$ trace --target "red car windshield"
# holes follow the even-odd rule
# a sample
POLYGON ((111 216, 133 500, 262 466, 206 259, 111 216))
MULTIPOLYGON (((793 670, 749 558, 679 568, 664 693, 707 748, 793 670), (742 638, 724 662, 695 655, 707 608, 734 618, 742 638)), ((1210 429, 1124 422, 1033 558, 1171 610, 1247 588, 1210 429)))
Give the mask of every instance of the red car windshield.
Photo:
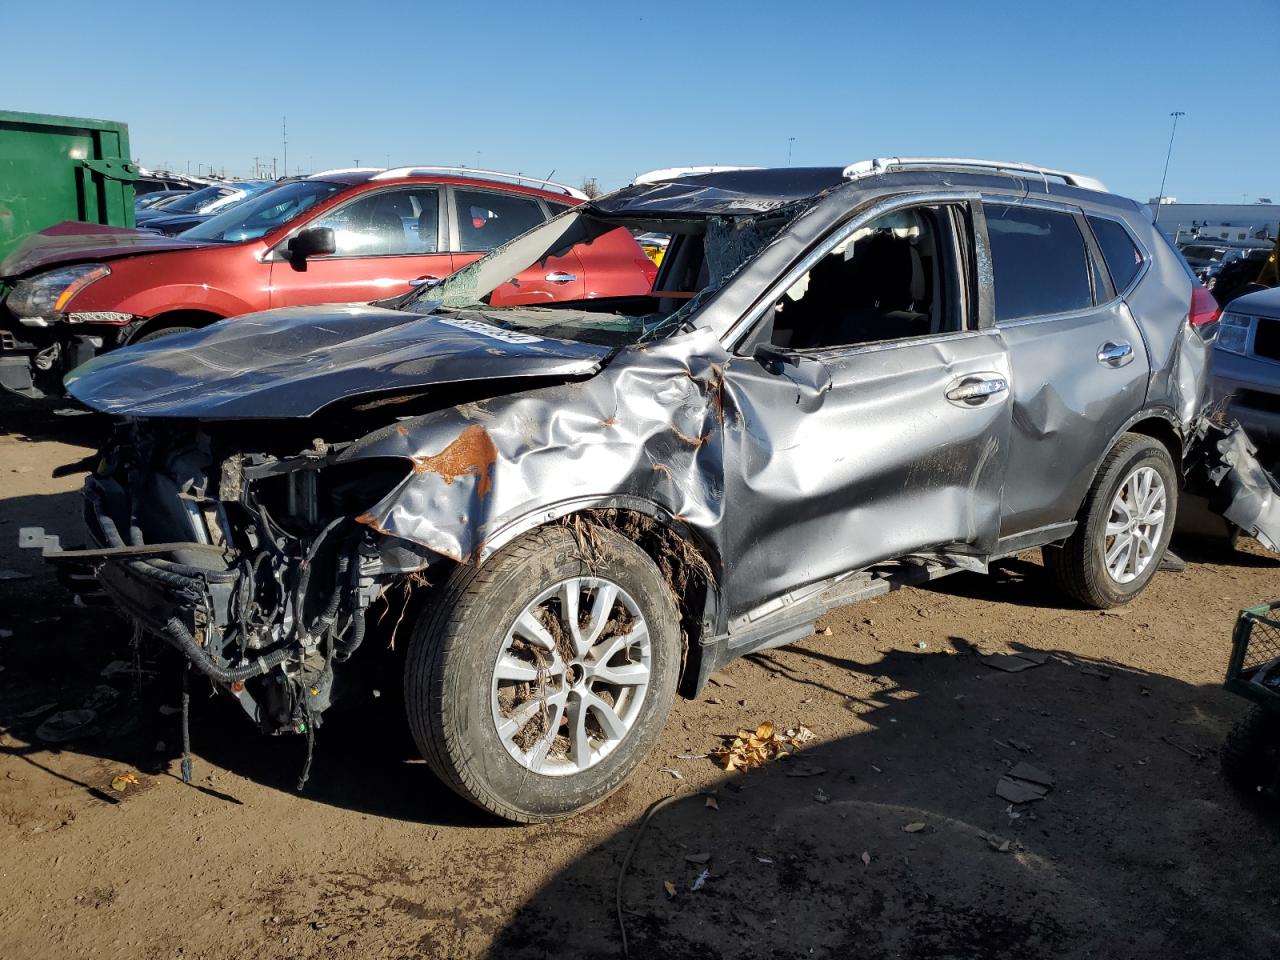
POLYGON ((186 231, 183 238, 219 242, 235 242, 259 238, 279 226, 289 222, 311 207, 345 188, 342 184, 313 180, 303 180, 284 184, 270 189, 186 231))

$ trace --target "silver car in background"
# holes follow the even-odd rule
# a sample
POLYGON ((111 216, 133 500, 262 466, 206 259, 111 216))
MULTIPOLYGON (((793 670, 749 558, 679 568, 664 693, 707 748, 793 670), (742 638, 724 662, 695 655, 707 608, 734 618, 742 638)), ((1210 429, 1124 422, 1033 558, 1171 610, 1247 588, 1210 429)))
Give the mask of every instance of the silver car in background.
POLYGON ((1215 401, 1223 405, 1228 416, 1239 421, 1262 453, 1264 462, 1274 464, 1280 451, 1280 288, 1271 288, 1240 297, 1228 304, 1221 318, 1213 354, 1213 387, 1215 401))

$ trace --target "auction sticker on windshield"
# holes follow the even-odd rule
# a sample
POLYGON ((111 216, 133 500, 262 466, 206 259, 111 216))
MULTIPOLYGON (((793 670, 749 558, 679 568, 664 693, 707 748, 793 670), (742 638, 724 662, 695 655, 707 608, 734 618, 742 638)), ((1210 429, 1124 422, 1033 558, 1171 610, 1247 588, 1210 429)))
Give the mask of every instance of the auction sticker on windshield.
POLYGON ((438 318, 439 323, 466 330, 498 340, 514 344, 528 344, 542 342, 542 338, 530 334, 507 330, 481 321, 465 318, 438 318))

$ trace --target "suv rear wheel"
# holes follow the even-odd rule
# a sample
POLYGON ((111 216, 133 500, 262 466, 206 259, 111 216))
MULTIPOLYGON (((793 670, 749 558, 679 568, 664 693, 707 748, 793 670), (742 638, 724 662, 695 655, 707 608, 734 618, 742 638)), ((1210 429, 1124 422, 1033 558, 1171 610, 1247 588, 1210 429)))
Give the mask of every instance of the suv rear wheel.
POLYGON ((1046 569, 1065 592, 1087 606, 1102 609, 1126 603, 1139 593, 1156 573, 1171 537, 1177 501, 1177 475, 1169 452, 1159 441, 1141 434, 1125 434, 1107 454, 1080 511, 1076 532, 1059 547, 1045 547, 1042 552, 1046 569))
POLYGON ((673 595, 653 562, 636 544, 608 530, 594 530, 590 561, 567 528, 548 528, 523 536, 480 567, 457 566, 416 627, 408 650, 405 679, 406 712, 416 743, 433 770, 460 795, 506 819, 523 823, 572 815, 596 803, 618 788, 643 759, 667 720, 676 687, 682 652, 673 595))

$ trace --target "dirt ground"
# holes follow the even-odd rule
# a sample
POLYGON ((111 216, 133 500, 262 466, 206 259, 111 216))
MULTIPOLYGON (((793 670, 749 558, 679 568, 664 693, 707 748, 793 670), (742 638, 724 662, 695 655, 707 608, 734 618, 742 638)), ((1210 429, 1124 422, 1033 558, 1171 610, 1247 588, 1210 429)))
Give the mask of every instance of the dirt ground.
POLYGON ((1280 595, 1280 560, 1247 541, 1238 552, 1192 544, 1186 573, 1162 573, 1133 606, 1104 614, 1074 608, 1049 589, 1033 556, 1003 563, 992 577, 964 574, 830 614, 810 640, 735 663, 695 701, 678 703, 663 737, 630 783, 598 809, 564 823, 522 829, 494 823, 454 796, 410 752, 391 696, 334 713, 319 735, 312 782, 298 795, 301 739, 261 737, 232 705, 200 688, 192 723, 195 784, 179 781, 178 680, 167 659, 149 647, 135 666, 126 627, 109 610, 78 607, 36 556, 15 549, 18 527, 39 524, 77 543, 79 475, 51 479, 53 468, 81 460, 96 426, 92 418, 0 407, 0 570, 0 599, 0 958, 347 958, 622 956, 614 891, 647 807, 676 794, 649 820, 629 861, 619 894, 632 958, 786 957, 1268 957, 1280 955, 1280 824, 1249 807, 1220 780, 1216 748, 1245 705, 1220 690, 1236 610, 1280 595), (766 720, 816 733, 801 755, 746 774, 725 774, 703 755, 728 735, 766 720), (997 779, 1018 761, 1034 764, 1054 781, 1045 799, 1016 806, 994 795, 997 779), (49 714, 96 703, 94 727, 80 738, 52 745, 35 734, 49 714), (1050 654, 1043 664, 1012 674, 987 666, 983 654, 1022 650, 1050 654), (118 792, 111 781, 130 773, 139 781, 118 792))

